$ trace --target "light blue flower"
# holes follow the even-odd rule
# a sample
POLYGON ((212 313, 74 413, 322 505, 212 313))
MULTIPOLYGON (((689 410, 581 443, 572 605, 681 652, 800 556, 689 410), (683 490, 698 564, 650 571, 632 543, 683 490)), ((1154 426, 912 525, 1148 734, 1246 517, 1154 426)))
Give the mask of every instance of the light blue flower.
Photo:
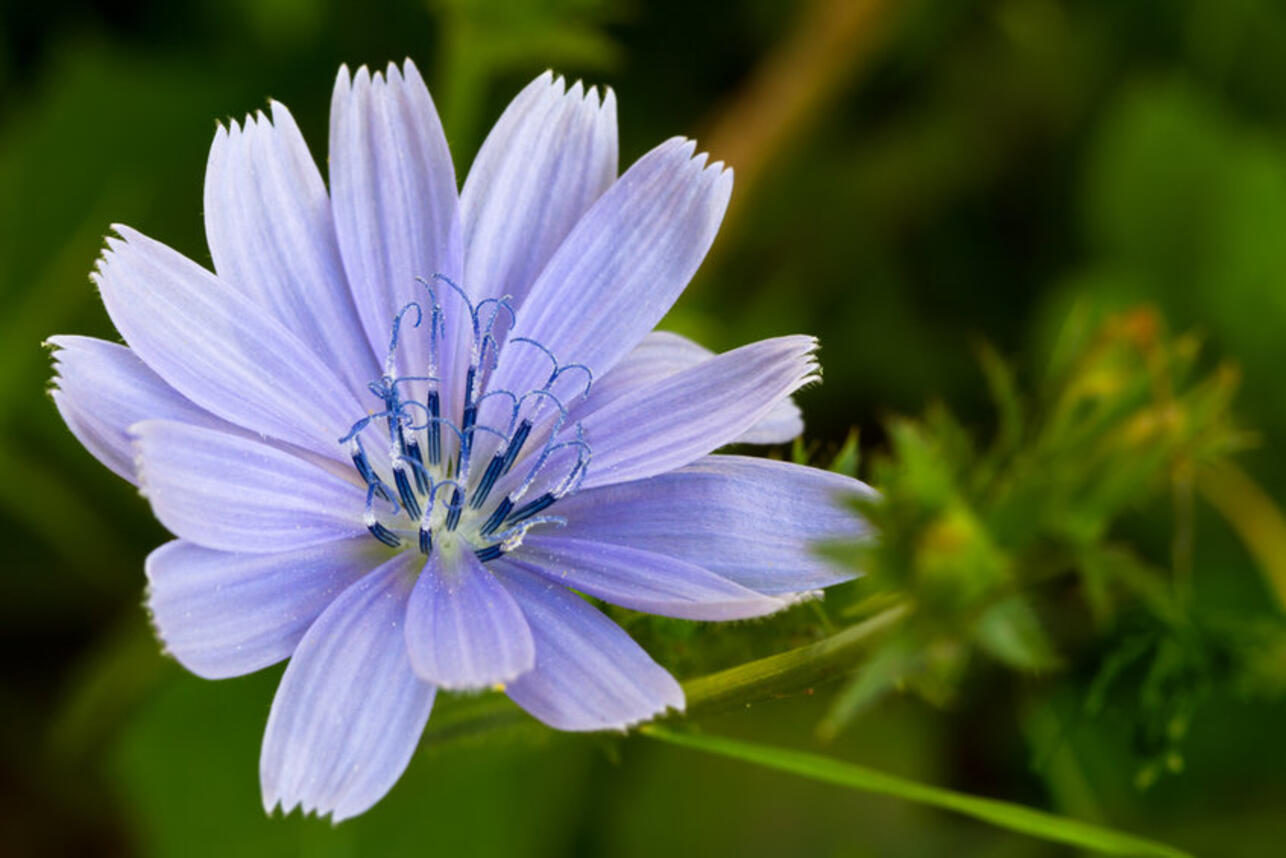
POLYGON ((853 479, 784 463, 709 453, 733 441, 786 442, 803 428, 790 394, 817 376, 812 337, 782 336, 717 356, 677 335, 651 331, 690 280, 715 237, 732 189, 732 173, 677 138, 652 149, 618 179, 615 99, 543 74, 518 94, 486 139, 460 192, 434 103, 413 64, 379 73, 340 71, 332 103, 328 191, 291 116, 281 104, 216 133, 207 168, 204 217, 215 274, 130 228, 116 226, 93 278, 127 347, 84 337, 56 336, 54 400, 70 429, 108 468, 139 485, 161 522, 179 538, 155 550, 146 563, 152 621, 170 653, 194 673, 210 679, 244 674, 290 658, 269 716, 261 757, 263 804, 344 818, 363 812, 392 787, 412 756, 438 690, 499 688, 549 726, 569 730, 619 730, 685 704, 678 683, 580 593, 640 611, 704 621, 762 616, 846 577, 809 550, 814 540, 858 536, 864 527, 835 501, 868 490, 853 479))

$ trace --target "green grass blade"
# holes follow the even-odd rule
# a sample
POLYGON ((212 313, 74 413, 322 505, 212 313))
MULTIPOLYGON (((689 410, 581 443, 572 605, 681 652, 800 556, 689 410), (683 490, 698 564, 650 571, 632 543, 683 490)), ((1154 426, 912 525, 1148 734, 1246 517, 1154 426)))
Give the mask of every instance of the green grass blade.
POLYGON ((1007 829, 1047 840, 1114 855, 1166 858, 1192 858, 1188 854, 1172 847, 1084 822, 997 800, 977 797, 923 784, 856 765, 805 752, 764 746, 721 737, 679 732, 655 725, 639 728, 643 734, 658 740, 780 770, 815 780, 946 809, 1007 829))

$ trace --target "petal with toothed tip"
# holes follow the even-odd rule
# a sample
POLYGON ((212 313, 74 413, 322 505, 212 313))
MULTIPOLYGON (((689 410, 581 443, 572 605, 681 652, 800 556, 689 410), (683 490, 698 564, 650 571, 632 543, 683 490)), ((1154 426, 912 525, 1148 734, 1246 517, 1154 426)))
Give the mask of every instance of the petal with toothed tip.
POLYGON ((364 812, 385 795, 405 770, 420 739, 434 700, 435 688, 419 679, 410 667, 402 625, 414 571, 422 558, 408 551, 395 557, 345 590, 312 625, 290 660, 273 701, 261 750, 260 773, 264 808, 270 813, 279 804, 285 814, 297 807, 338 822, 364 812))
POLYGON ((242 291, 299 338, 340 375, 356 395, 363 395, 368 381, 379 376, 379 366, 361 325, 339 253, 329 198, 321 176, 289 111, 281 103, 271 102, 272 122, 262 113, 218 130, 210 150, 205 179, 204 208, 207 239, 218 278, 242 291))
MULTIPOLYGON (((394 65, 372 75, 364 66, 350 77, 346 66, 338 74, 332 98, 330 133, 330 173, 332 208, 344 266, 366 334, 377 354, 387 354, 392 321, 409 302, 420 302, 426 312, 418 336, 404 336, 395 356, 398 376, 423 376, 431 363, 430 308, 435 300, 444 308, 436 371, 444 381, 444 413, 458 423, 463 406, 463 382, 472 341, 469 305, 451 288, 433 279, 437 274, 458 282, 464 264, 455 175, 448 147, 433 101, 415 65, 408 59, 401 70, 394 65)), ((415 385, 413 397, 419 399, 424 387, 415 385)))
POLYGON ((593 88, 586 93, 579 81, 566 90, 563 80, 546 71, 525 87, 507 107, 480 148, 462 189, 461 207, 466 249, 465 284, 473 298, 511 296, 513 305, 520 308, 529 288, 547 261, 587 209, 615 181, 617 168, 617 131, 614 94, 607 88, 601 100, 593 88))
POLYGON ((337 442, 363 408, 341 380, 305 344, 244 295, 177 252, 129 228, 116 225, 120 239, 109 238, 94 278, 112 320, 136 355, 171 386, 198 405, 240 427, 341 460, 347 457, 337 442))
POLYGON ((607 542, 665 555, 696 564, 755 590, 774 595, 806 591, 829 586, 854 578, 852 571, 833 563, 817 551, 817 546, 839 541, 849 542, 871 537, 870 526, 845 504, 857 499, 875 499, 875 491, 850 477, 789 463, 729 455, 708 456, 680 469, 643 480, 581 491, 558 502, 558 511, 567 521, 558 536, 607 542))
MULTIPOLYGON (((569 420, 575 422, 623 397, 664 379, 714 358, 715 353, 690 339, 668 331, 653 331, 605 375, 595 381, 586 398, 571 408, 569 420)), ((736 439, 735 443, 758 444, 778 444, 788 442, 801 434, 804 427, 799 407, 789 397, 777 403, 767 414, 736 439)))
POLYGON ((51 338, 48 343, 53 349, 55 377, 52 395, 59 412, 73 433, 90 452, 111 470, 132 483, 136 483, 134 448, 128 427, 145 419, 167 419, 235 433, 236 428, 199 407, 173 389, 125 346, 89 337, 63 335, 51 338))
POLYGON ((716 357, 622 397, 583 418, 584 433, 594 451, 584 488, 644 478, 685 465, 742 435, 798 388, 816 378, 815 338, 805 336, 789 336, 756 342, 716 357))
MULTIPOLYGON (((629 168, 589 209, 558 248, 533 285, 491 377, 489 388, 523 392, 543 387, 551 369, 518 340, 534 340, 565 365, 582 364, 595 376, 604 374, 654 327, 686 286, 711 245, 726 208, 732 185, 732 173, 718 164, 706 166, 704 155, 694 157, 696 143, 676 138, 659 145, 629 168)), ((584 386, 579 378, 571 378, 570 387, 584 386)))

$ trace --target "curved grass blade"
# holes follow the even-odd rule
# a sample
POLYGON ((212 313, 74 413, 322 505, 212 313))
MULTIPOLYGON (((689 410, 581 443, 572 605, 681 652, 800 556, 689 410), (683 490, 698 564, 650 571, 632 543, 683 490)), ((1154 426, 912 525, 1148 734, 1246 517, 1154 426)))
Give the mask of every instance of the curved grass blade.
POLYGON ((1088 823, 998 800, 972 796, 920 783, 860 766, 809 753, 766 746, 720 737, 681 732, 655 725, 645 725, 638 731, 657 740, 791 773, 810 779, 950 810, 1004 828, 1039 838, 1106 854, 1147 858, 1192 858, 1189 854, 1169 846, 1088 823))

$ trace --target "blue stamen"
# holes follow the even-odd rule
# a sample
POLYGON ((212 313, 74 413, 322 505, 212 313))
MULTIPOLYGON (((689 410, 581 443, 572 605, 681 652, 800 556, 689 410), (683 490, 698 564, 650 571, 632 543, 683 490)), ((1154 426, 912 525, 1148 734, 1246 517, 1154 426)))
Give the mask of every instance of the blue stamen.
POLYGON ((465 406, 467 408, 473 404, 473 400, 474 388, 476 379, 477 367, 471 364, 467 371, 466 377, 465 394, 465 406))
POLYGON ((495 309, 489 319, 486 329, 486 335, 490 335, 499 316, 501 309, 505 311, 509 318, 510 327, 515 326, 517 322, 515 310, 510 302, 512 296, 505 296, 501 298, 487 298, 480 301, 474 309, 475 315, 480 315, 483 308, 491 304, 495 304, 495 309))
POLYGON ((487 298, 474 306, 461 286, 439 273, 430 282, 416 278, 426 289, 433 304, 411 302, 403 306, 392 322, 383 376, 367 385, 383 409, 364 416, 340 441, 348 446, 353 465, 368 488, 364 523, 372 536, 393 549, 414 542, 426 557, 433 552, 436 529, 458 530, 466 507, 479 512, 487 507, 497 487, 528 453, 530 471, 519 488, 500 499, 480 528, 471 516, 465 540, 492 543, 473 550, 482 563, 495 560, 520 543, 531 527, 565 523, 560 517, 540 515, 583 478, 591 453, 578 426, 573 440, 559 441, 570 418, 565 401, 577 391, 552 390, 569 371, 583 372, 586 394, 594 382, 593 373, 585 364, 560 365, 552 351, 535 340, 518 336, 507 342, 524 342, 540 351, 550 363, 549 380, 520 396, 506 389, 485 390, 508 332, 518 324, 509 298, 487 298), (448 313, 467 312, 473 336, 464 378, 443 378, 440 359, 448 324, 440 298, 450 299, 450 292, 457 297, 448 313), (397 355, 405 321, 420 329, 429 321, 427 376, 397 376, 397 355), (388 433, 392 478, 387 485, 365 450, 359 434, 381 422, 388 433), (550 466, 567 471, 559 487, 540 489, 540 496, 526 503, 518 501, 550 466), (443 385, 463 381, 461 409, 444 416, 443 385), (438 491, 448 484, 452 488, 444 515, 437 515, 438 491), (488 397, 507 396, 509 410, 484 407, 488 397), (480 447, 475 441, 477 432, 488 432, 498 439, 480 447), (425 383, 424 399, 420 399, 403 384, 425 383), (568 445, 579 447, 573 462, 566 454, 550 458, 568 445), (537 426, 544 441, 535 450, 528 446, 537 426), (485 469, 471 468, 470 456, 488 459, 485 469), (443 425, 456 435, 457 446, 443 436, 443 425), (377 516, 376 501, 389 504, 377 516), (423 420, 411 408, 424 410, 423 420))
POLYGON ((413 468, 417 490, 421 493, 427 493, 429 489, 429 483, 428 476, 424 469, 424 460, 419 442, 413 438, 405 443, 405 455, 413 464, 413 468))
MULTIPOLYGON (((529 397, 535 397, 542 400, 550 400, 558 410, 559 414, 559 418, 552 434, 556 434, 568 417, 568 413, 566 408, 559 397, 548 390, 543 388, 530 390, 519 399, 519 406, 524 405, 529 397)), ((535 413, 535 407, 532 412, 535 413)))
POLYGON ((505 457, 501 455, 495 455, 489 463, 478 486, 473 495, 471 506, 475 509, 480 509, 486 501, 497 479, 501 475, 504 465, 505 457))
POLYGON ((384 544, 394 548, 401 546, 401 539, 381 523, 377 521, 368 525, 369 532, 377 539, 384 544))
POLYGON ((547 492, 534 500, 520 507, 505 519, 507 524, 515 524, 533 516, 552 505, 557 499, 553 494, 547 492))
POLYGON ((525 337, 516 337, 508 341, 512 343, 525 343, 534 347, 541 351, 551 361, 553 368, 548 379, 545 384, 545 387, 552 383, 557 376, 559 369, 559 365, 556 357, 549 348, 535 340, 525 337))
MULTIPOLYGON (((450 278, 440 273, 433 274, 433 280, 445 283, 455 292, 468 310, 471 322, 473 338, 475 346, 481 341, 477 310, 462 288, 450 278)), ((436 293, 430 285, 417 277, 424 284, 437 305, 437 298, 436 293)))
POLYGON ((439 421, 440 417, 440 395, 436 390, 429 393, 427 399, 427 408, 429 415, 428 425, 429 461, 431 465, 438 465, 441 461, 441 433, 439 421))
POLYGON ((351 440, 350 454, 355 467, 359 474, 368 485, 368 492, 379 495, 384 500, 392 502, 392 497, 387 488, 371 466, 359 439, 355 437, 351 440))
POLYGON ((535 516, 511 527, 499 534, 489 537, 503 547, 508 546, 507 550, 513 550, 529 530, 538 525, 548 524, 561 527, 566 525, 566 519, 560 516, 535 516))
POLYGON ((513 508, 514 504, 510 498, 506 497, 497 506, 480 530, 480 534, 484 536, 488 536, 492 533, 504 522, 505 518, 513 508))
POLYGON ((586 364, 576 363, 559 367, 551 378, 547 387, 552 386, 563 373, 572 370, 580 370, 584 372, 585 376, 585 387, 581 394, 582 399, 587 398, 592 387, 593 381, 593 373, 586 364))
POLYGON ((383 411, 370 414, 353 424, 348 433, 339 439, 339 443, 344 444, 357 440, 359 434, 363 431, 376 419, 387 416, 386 412, 383 411))
POLYGON ((371 467, 367 456, 358 438, 353 438, 351 442, 350 453, 353 462, 360 475, 369 486, 380 482, 371 467))
POLYGON ((524 419, 520 424, 509 444, 505 454, 501 474, 507 474, 512 467, 532 429, 532 423, 528 420, 524 419))
POLYGON ((418 518, 421 513, 419 502, 411 487, 410 480, 405 469, 399 464, 394 466, 394 478, 402 504, 410 517, 418 518))
POLYGON ((467 404, 463 413, 461 432, 461 445, 458 471, 463 473, 464 465, 468 460, 472 445, 473 428, 476 422, 477 410, 475 405, 467 404))
POLYGON ((448 507, 448 511, 445 523, 447 531, 453 531, 457 526, 464 506, 461 490, 457 484, 453 489, 452 497, 448 507))
POLYGON ((410 302, 400 309, 393 321, 391 337, 386 359, 386 374, 391 376, 394 356, 398 345, 400 334, 400 327, 404 316, 409 310, 414 309, 416 313, 416 318, 412 327, 417 327, 422 323, 423 313, 419 304, 415 302, 410 302))

